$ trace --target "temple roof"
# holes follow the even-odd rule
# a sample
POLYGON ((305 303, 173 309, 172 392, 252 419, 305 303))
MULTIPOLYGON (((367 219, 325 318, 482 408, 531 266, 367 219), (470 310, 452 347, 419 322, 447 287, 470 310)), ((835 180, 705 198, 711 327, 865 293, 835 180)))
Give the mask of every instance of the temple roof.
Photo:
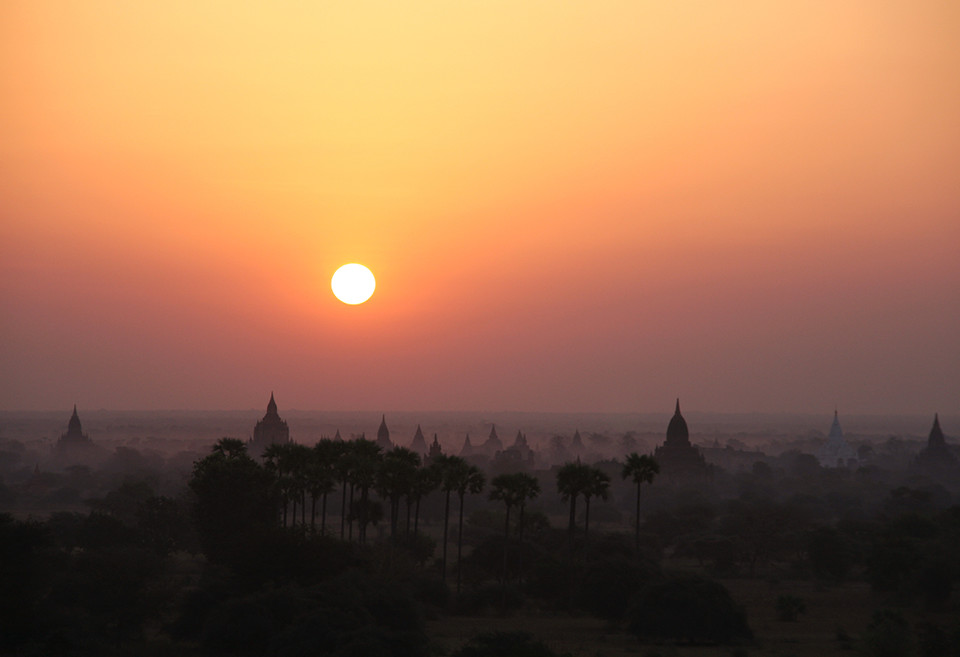
POLYGON ((277 405, 274 398, 274 394, 275 393, 271 392, 271 396, 267 408, 267 415, 277 415, 278 413, 277 405))
POLYGON ((689 433, 687 425, 681 413, 679 403, 677 398, 675 412, 668 425, 666 437, 666 442, 669 443, 679 442, 684 443, 689 443, 689 433))
POLYGON ((75 403, 71 417, 68 423, 68 434, 74 435, 75 434, 81 434, 82 430, 80 421, 77 410, 76 404, 75 403))
POLYGON ((386 424, 385 419, 385 414, 384 414, 380 425, 378 429, 377 438, 379 442, 382 438, 383 439, 389 440, 389 431, 386 424))
POLYGON ((928 446, 939 445, 945 444, 945 438, 939 423, 938 414, 935 413, 935 419, 928 438, 928 446))
POLYGON ((835 414, 828 436, 828 441, 843 441, 843 433, 839 423, 838 417, 838 413, 835 409, 835 414))

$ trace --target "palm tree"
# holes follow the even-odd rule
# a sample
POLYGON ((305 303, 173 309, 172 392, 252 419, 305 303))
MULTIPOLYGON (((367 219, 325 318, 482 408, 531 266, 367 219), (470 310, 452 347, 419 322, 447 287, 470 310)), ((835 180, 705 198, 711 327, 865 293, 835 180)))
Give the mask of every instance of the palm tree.
POLYGON ((263 454, 265 469, 275 475, 275 485, 277 489, 277 496, 282 505, 282 524, 285 528, 287 524, 287 503, 285 497, 285 488, 283 464, 280 462, 283 455, 283 446, 278 443, 271 443, 265 450, 263 454))
POLYGON ((309 488, 311 495, 311 532, 315 533, 316 505, 317 498, 321 497, 321 536, 325 536, 327 495, 335 490, 335 473, 334 468, 340 444, 329 439, 323 437, 313 448, 309 474, 309 488))
POLYGON ((390 501, 390 518, 391 538, 396 539, 400 502, 401 498, 412 489, 421 460, 419 455, 411 450, 403 447, 395 447, 383 456, 377 476, 377 492, 384 499, 390 501))
POLYGON ((461 586, 462 544, 462 538, 464 507, 464 499, 467 492, 474 494, 478 494, 482 491, 485 484, 485 476, 475 465, 467 465, 466 469, 458 472, 460 476, 457 488, 459 499, 458 539, 457 548, 457 592, 459 595, 461 586))
POLYGON ((520 578, 522 582, 522 551, 524 510, 526 501, 535 498, 540 492, 539 482, 532 476, 524 473, 502 474, 493 479, 491 483, 493 487, 488 499, 504 501, 506 508, 504 546, 503 581, 504 587, 507 579, 507 548, 509 540, 510 513, 513 506, 519 506, 520 516, 518 531, 520 549, 519 568, 521 572, 520 578))
POLYGON ((288 468, 293 488, 291 492, 294 500, 294 520, 296 506, 299 502, 301 518, 300 522, 301 528, 306 527, 306 498, 309 485, 310 468, 313 458, 313 450, 308 446, 295 443, 287 443, 283 445, 288 461, 288 468))
POLYGON ((458 489, 463 472, 470 468, 465 460, 456 456, 441 454, 433 461, 440 474, 440 488, 445 494, 444 521, 442 560, 442 581, 446 584, 446 570, 448 546, 448 533, 450 498, 452 492, 458 489))
POLYGON ((557 473, 557 487, 563 501, 569 501, 570 506, 568 532, 570 544, 572 548, 575 530, 576 506, 577 498, 589 484, 589 467, 581 464, 579 459, 574 463, 567 463, 560 468, 557 473))
POLYGON ((637 487, 635 523, 635 549, 639 554, 640 544, 640 502, 641 484, 646 483, 651 483, 660 470, 659 464, 651 455, 639 455, 635 452, 629 454, 623 467, 621 475, 624 480, 630 476, 637 487))
POLYGON ((406 532, 409 533, 410 525, 409 519, 411 502, 414 506, 414 523, 413 527, 414 535, 418 534, 418 529, 421 499, 439 487, 442 480, 442 474, 440 469, 436 464, 419 467, 415 474, 413 484, 408 492, 406 500, 407 514, 406 532))
POLYGON ((381 459, 381 448, 375 442, 361 439, 352 442, 353 455, 355 459, 351 473, 351 485, 360 492, 360 500, 351 510, 351 516, 356 515, 358 522, 358 539, 361 544, 366 542, 366 531, 368 523, 375 520, 377 516, 377 511, 369 499, 369 489, 375 485, 381 459))
POLYGON ((608 499, 609 491, 610 477, 600 469, 590 467, 587 472, 587 482, 582 491, 585 502, 585 525, 584 544, 588 540, 589 534, 590 504, 591 497, 599 497, 604 500, 608 499))

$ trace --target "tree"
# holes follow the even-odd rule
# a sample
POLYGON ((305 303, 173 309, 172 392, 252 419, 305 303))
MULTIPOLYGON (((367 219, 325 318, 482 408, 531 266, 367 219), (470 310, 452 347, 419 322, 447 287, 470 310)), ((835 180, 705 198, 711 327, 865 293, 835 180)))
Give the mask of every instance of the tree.
POLYGON ((252 544, 254 538, 276 525, 276 492, 271 474, 247 455, 242 442, 224 438, 214 446, 211 454, 195 463, 189 486, 195 494, 194 517, 202 549, 210 560, 238 566, 244 559, 243 549, 252 544))
POLYGON ((382 457, 380 446, 373 442, 362 438, 351 443, 354 460, 351 472, 351 483, 360 493, 360 501, 351 508, 351 517, 356 517, 358 521, 358 539, 360 543, 366 543, 366 532, 368 523, 375 520, 379 514, 375 506, 369 499, 369 490, 375 485, 382 457))
POLYGON ((589 468, 586 474, 586 483, 581 491, 585 501, 585 525, 584 542, 588 541, 589 533, 590 503, 591 498, 598 497, 604 500, 608 499, 609 493, 610 477, 601 470, 594 468, 589 468))
POLYGON ((534 499, 540 492, 539 482, 532 476, 525 473, 503 474, 494 478, 491 483, 492 487, 489 498, 495 501, 502 501, 506 507, 504 530, 503 581, 505 586, 507 579, 507 552, 509 540, 510 514, 512 507, 518 506, 520 513, 518 532, 520 553, 518 570, 522 582, 522 548, 525 504, 528 499, 534 499))
POLYGON ((420 464, 420 456, 411 450, 403 447, 396 447, 385 454, 380 466, 377 477, 377 491, 379 495, 390 503, 390 520, 391 538, 396 540, 400 501, 404 496, 409 494, 415 483, 416 474, 420 464))
POLYGON ((476 466, 468 465, 465 469, 459 469, 458 473, 460 476, 456 489, 459 499, 459 513, 457 547, 457 593, 459 594, 461 586, 462 546, 462 541, 464 506, 464 499, 467 492, 474 494, 479 494, 483 490, 485 483, 485 476, 476 466))
POLYGON ((568 532, 571 547, 572 547, 575 530, 576 510, 576 501, 583 491, 589 484, 589 467, 578 462, 564 464, 557 472, 557 488, 563 501, 569 501, 570 505, 568 532))
POLYGON ((635 549, 639 554, 640 546, 640 507, 641 487, 642 483, 651 483, 660 470, 659 465, 653 457, 648 455, 639 455, 635 452, 628 455, 621 474, 623 479, 630 477, 637 486, 636 500, 635 525, 635 549))
POLYGON ((418 530, 421 499, 438 488, 441 484, 442 476, 440 468, 436 464, 432 464, 419 467, 415 473, 412 485, 408 492, 406 501, 407 515, 406 532, 409 533, 410 527, 410 508, 412 502, 414 506, 414 534, 418 535, 418 530))
POLYGON ((647 586, 636 596, 627 613, 628 628, 642 640, 671 640, 698 643, 733 643, 752 640, 752 633, 747 624, 743 610, 735 604, 727 589, 718 582, 702 577, 681 576, 672 578, 647 586))
POLYGON ((448 547, 448 534, 450 499, 452 492, 458 489, 464 472, 470 467, 464 459, 456 456, 441 454, 433 461, 440 475, 440 488, 445 494, 443 543, 442 558, 442 580, 446 584, 446 570, 448 547))
POLYGON ((308 475, 308 485, 311 496, 311 531, 315 533, 316 504, 317 498, 321 498, 321 536, 325 536, 327 495, 335 490, 335 463, 340 448, 339 443, 323 437, 313 448, 308 475))

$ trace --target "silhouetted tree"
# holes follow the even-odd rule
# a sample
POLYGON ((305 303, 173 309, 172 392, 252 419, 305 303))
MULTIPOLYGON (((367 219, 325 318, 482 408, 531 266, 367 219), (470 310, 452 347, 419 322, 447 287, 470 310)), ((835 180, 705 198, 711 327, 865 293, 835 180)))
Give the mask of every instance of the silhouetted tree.
POLYGON ((411 450, 403 447, 396 447, 385 454, 381 462, 377 477, 377 490, 381 497, 390 502, 390 522, 391 538, 396 540, 400 501, 405 495, 409 495, 414 485, 417 471, 420 465, 420 456, 411 450))
POLYGON ((631 478, 637 487, 636 498, 635 523, 635 549, 639 554, 640 546, 640 510, 641 488, 643 483, 651 483, 660 470, 659 465, 653 457, 648 455, 639 455, 635 452, 628 455, 621 474, 623 479, 631 478))
POLYGON ((489 498, 495 501, 502 501, 506 508, 504 529, 503 580, 504 586, 507 581, 508 547, 509 539, 510 513, 513 506, 518 506, 520 511, 520 518, 518 531, 520 555, 519 559, 520 563, 519 567, 520 577, 522 581, 523 516, 526 500, 535 498, 540 492, 539 482, 532 476, 525 473, 503 474, 494 478, 491 483, 492 487, 489 498))
POLYGON ((202 548, 209 559, 235 565, 241 561, 244 555, 240 554, 250 543, 253 537, 274 526, 276 522, 276 500, 273 479, 270 473, 248 456, 242 441, 224 438, 215 445, 210 455, 196 462, 188 485, 195 494, 194 516, 202 548))
POLYGON ((570 544, 572 548, 575 530, 576 510, 576 500, 590 484, 589 467, 578 462, 564 464, 557 472, 557 488, 563 501, 568 501, 570 505, 568 531, 570 544))
POLYGON ((485 475, 475 466, 467 464, 466 468, 457 468, 459 478, 456 489, 459 500, 459 512, 457 546, 457 594, 461 588, 462 552, 463 518, 464 512, 464 500, 466 493, 479 494, 483 490, 485 483, 485 475))
POLYGON ((589 537, 590 502, 593 497, 598 497, 603 500, 608 499, 609 493, 610 477, 604 472, 596 468, 589 468, 587 472, 587 480, 582 492, 585 502, 585 525, 584 540, 585 544, 589 537))

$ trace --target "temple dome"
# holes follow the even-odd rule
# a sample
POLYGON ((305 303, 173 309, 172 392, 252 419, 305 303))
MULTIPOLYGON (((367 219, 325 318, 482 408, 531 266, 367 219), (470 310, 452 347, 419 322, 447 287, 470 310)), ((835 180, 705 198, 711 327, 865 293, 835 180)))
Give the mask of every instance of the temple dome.
POLYGON ((687 424, 681 413, 679 405, 679 400, 677 398, 675 412, 668 425, 666 436, 666 443, 689 443, 689 432, 687 424))

